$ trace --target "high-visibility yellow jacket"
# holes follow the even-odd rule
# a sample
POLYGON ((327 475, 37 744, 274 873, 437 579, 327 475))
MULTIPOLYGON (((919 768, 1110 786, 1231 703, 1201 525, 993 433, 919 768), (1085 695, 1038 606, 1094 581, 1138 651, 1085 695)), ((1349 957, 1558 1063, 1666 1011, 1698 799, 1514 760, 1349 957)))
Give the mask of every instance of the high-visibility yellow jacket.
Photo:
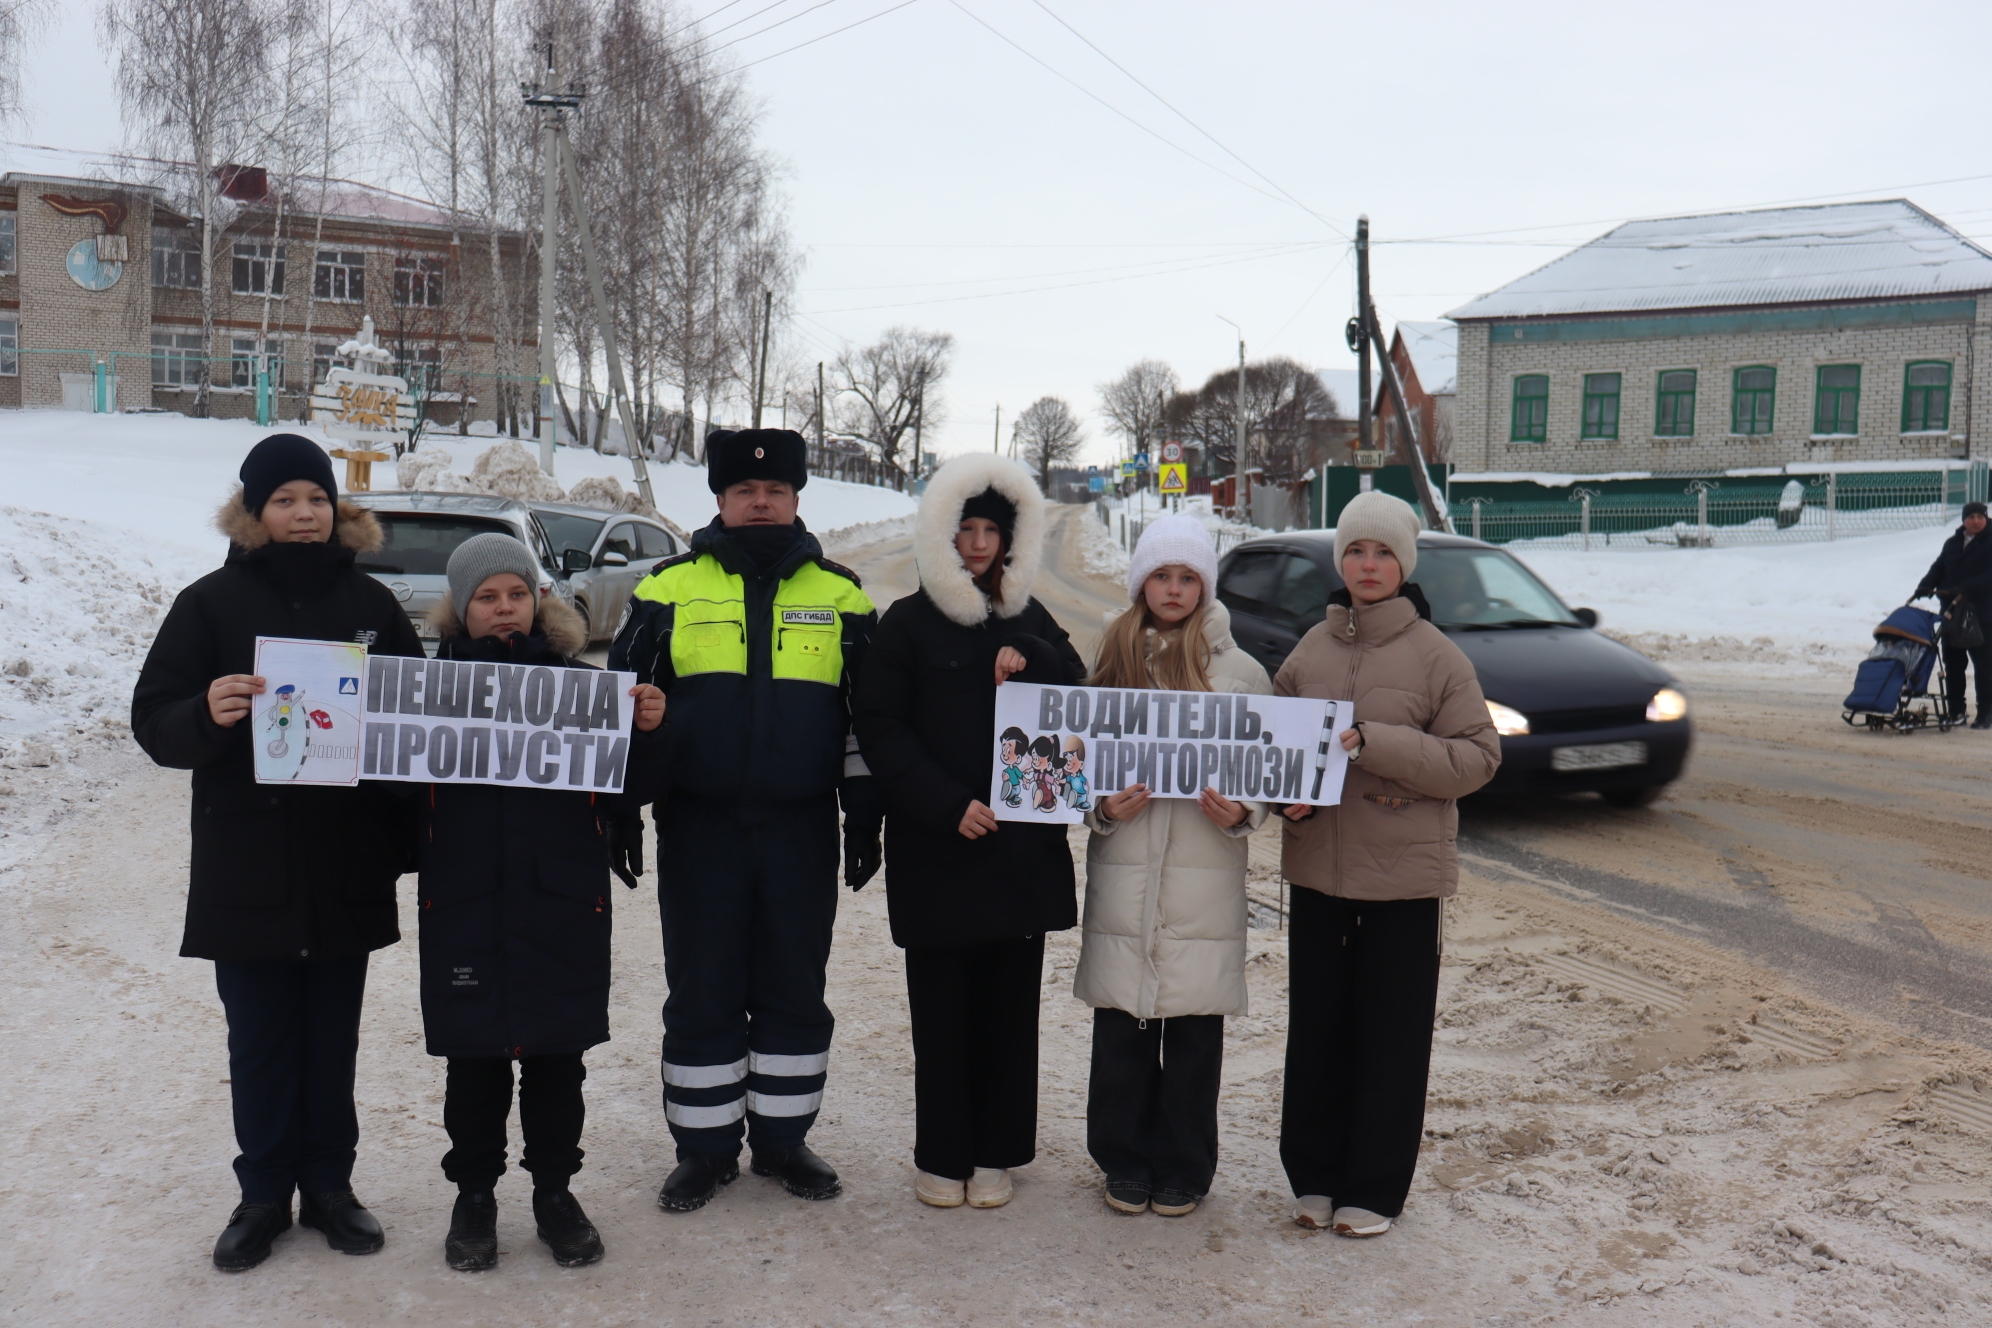
POLYGON ((666 691, 672 789, 694 796, 786 801, 833 793, 845 775, 863 773, 850 733, 849 691, 878 617, 856 574, 824 558, 818 541, 804 530, 782 562, 766 573, 755 565, 716 520, 695 534, 690 552, 662 563, 638 585, 610 650, 610 668, 629 671, 666 691))

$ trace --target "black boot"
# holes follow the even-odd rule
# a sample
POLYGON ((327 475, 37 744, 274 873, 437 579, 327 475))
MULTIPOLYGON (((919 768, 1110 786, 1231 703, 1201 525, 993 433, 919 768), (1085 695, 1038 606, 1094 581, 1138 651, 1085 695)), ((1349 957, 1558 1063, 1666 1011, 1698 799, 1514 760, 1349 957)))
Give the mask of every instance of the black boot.
POLYGON ((446 1260, 450 1268, 461 1271, 482 1271, 495 1266, 497 1255, 495 1192, 488 1188, 461 1190, 455 1202, 445 1248, 446 1260))
POLYGON ((353 1255, 371 1254, 384 1246, 384 1234, 377 1220, 357 1199, 350 1188, 314 1196, 302 1195, 298 1216, 299 1225, 323 1232, 331 1249, 353 1255))
POLYGON ((788 1192, 804 1199, 828 1199, 841 1192, 841 1181, 833 1168, 804 1144, 788 1150, 753 1154, 750 1167, 755 1175, 778 1178, 788 1192))
POLYGON ((605 1252, 600 1236, 568 1189, 551 1190, 535 1188, 533 1200, 538 1238, 548 1246, 557 1264, 563 1267, 576 1267, 598 1262, 605 1252))
POLYGON ((1970 727, 1975 730, 1981 730, 1992 729, 1992 710, 1981 707, 1977 718, 1971 723, 1970 727))
POLYGON ((737 1159, 723 1159, 694 1155, 683 1159, 667 1178, 658 1196, 659 1207, 669 1211, 690 1212, 702 1207, 713 1198, 721 1187, 737 1179, 739 1172, 737 1159))
POLYGON ((269 1255, 274 1238, 292 1227, 292 1213, 290 1203, 287 1197, 281 1204, 243 1203, 238 1205, 217 1242, 212 1255, 214 1266, 223 1272, 241 1272, 257 1266, 269 1255))

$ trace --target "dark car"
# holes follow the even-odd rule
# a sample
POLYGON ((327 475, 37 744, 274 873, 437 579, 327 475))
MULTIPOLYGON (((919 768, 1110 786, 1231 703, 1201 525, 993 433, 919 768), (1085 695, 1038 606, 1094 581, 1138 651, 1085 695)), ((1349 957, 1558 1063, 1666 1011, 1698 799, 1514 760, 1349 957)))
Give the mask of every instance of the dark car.
MULTIPOLYGON (((1431 605, 1433 620, 1473 661, 1502 745, 1502 765, 1488 793, 1596 792, 1619 806, 1644 806, 1681 773, 1692 743, 1692 724, 1676 680, 1652 660, 1596 631, 1597 615, 1591 609, 1571 609, 1516 558, 1493 545, 1454 535, 1427 532, 1420 534, 1415 582, 1431 605)), ((1334 531, 1296 531, 1247 541, 1227 553, 1220 566, 1218 597, 1231 610, 1234 637, 1271 672, 1275 673, 1302 635, 1324 617, 1328 596, 1344 584, 1334 564, 1334 531)))

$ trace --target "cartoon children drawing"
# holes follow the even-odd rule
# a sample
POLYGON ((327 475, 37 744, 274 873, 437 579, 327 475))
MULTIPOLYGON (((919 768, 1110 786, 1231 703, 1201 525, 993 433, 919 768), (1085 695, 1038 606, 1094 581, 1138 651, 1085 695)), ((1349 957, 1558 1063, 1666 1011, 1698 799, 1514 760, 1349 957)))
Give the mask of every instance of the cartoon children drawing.
POLYGON ((1086 750, 1084 740, 1075 735, 1064 739, 1062 768, 1063 778, 1063 799, 1069 808, 1083 812, 1091 809, 1089 781, 1085 773, 1086 750))
POLYGON ((1058 806, 1062 781, 1058 769, 1058 746, 1056 737, 1040 735, 1030 745, 1031 768, 1026 778, 1032 793, 1032 808, 1041 812, 1049 812, 1058 806))
POLYGON ((1006 806, 1016 808, 1023 806, 1023 791, 1026 780, 1026 766, 1029 762, 1029 738, 1019 727, 1011 726, 1004 731, 1001 737, 1001 763, 1003 767, 1001 798, 1006 806))

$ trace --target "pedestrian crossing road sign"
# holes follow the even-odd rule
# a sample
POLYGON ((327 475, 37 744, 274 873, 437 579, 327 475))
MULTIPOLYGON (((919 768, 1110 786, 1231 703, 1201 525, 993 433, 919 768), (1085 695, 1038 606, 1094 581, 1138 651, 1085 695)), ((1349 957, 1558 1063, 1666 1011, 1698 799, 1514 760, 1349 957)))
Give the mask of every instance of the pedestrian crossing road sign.
POLYGON ((1182 463, 1164 463, 1160 468, 1159 492, 1164 495, 1187 495, 1187 465, 1182 463))
POLYGON ((1127 478, 1134 478, 1137 473, 1136 466, 1134 462, 1130 460, 1121 463, 1119 472, 1122 477, 1127 478))

